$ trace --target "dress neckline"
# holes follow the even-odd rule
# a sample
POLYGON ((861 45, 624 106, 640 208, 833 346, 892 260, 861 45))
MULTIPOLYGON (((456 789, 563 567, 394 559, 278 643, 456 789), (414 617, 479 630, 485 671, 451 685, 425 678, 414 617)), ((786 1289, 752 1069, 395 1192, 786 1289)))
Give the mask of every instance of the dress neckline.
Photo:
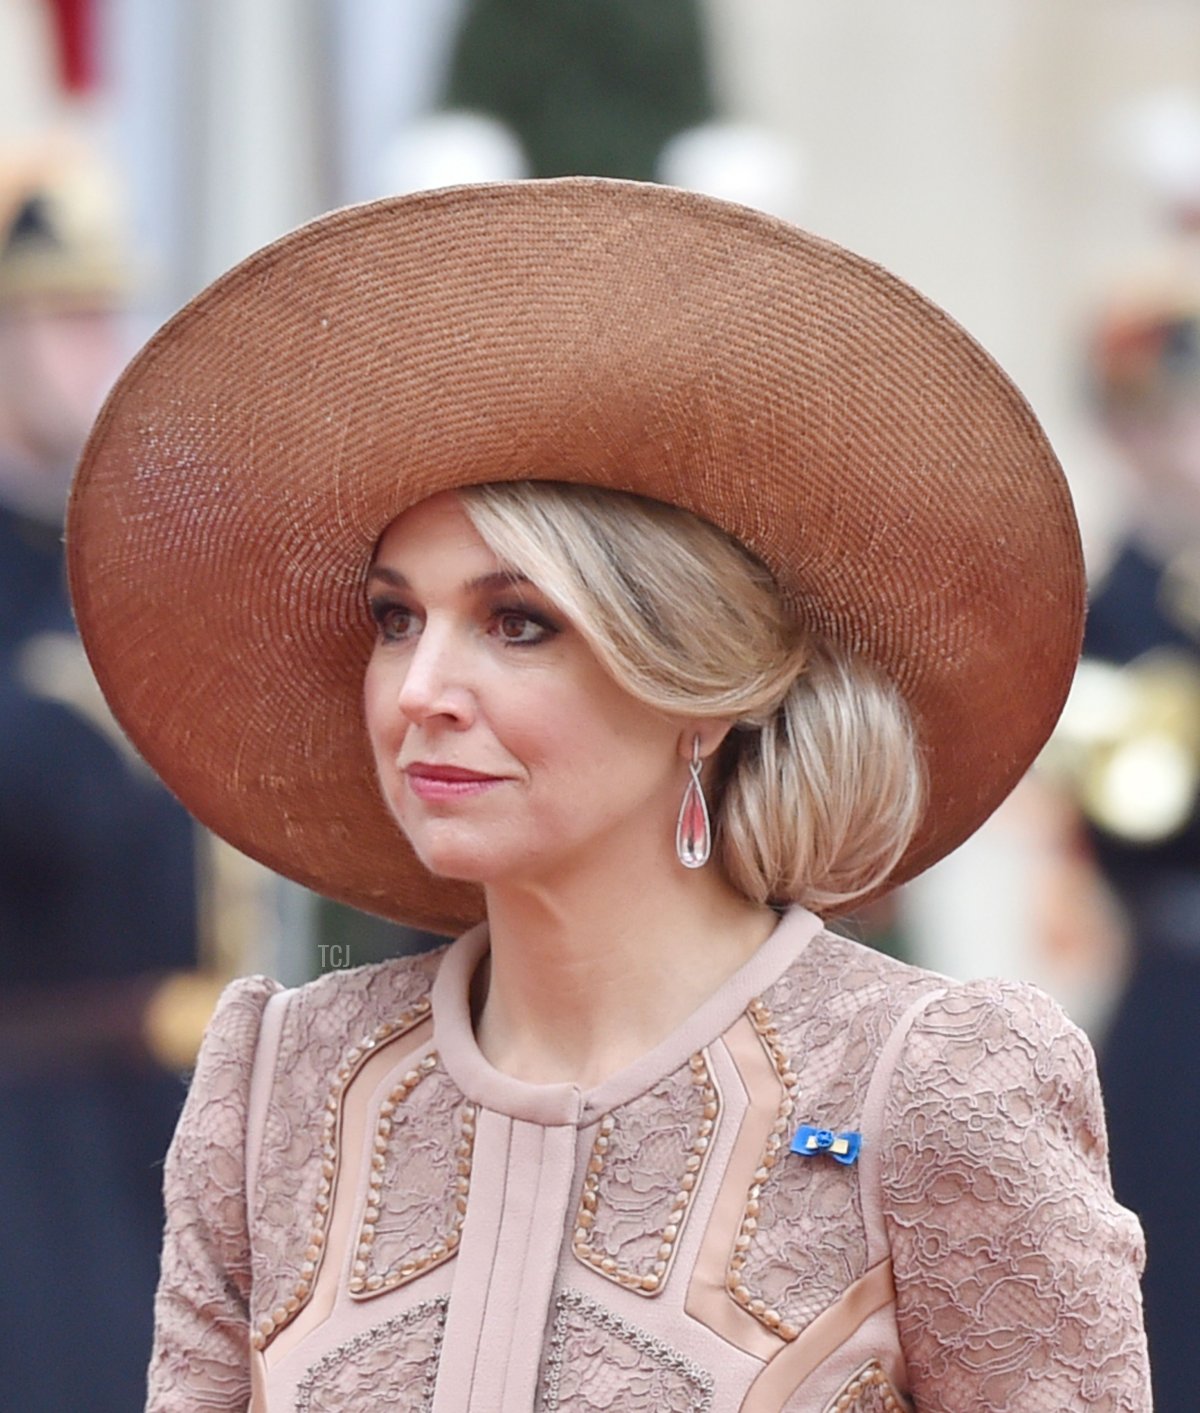
POLYGON ((472 978, 489 945, 486 922, 469 931, 448 947, 432 985, 433 1042, 449 1075, 469 1101, 516 1119, 545 1126, 591 1124, 603 1114, 631 1101, 726 1031, 751 1002, 783 974, 822 929, 822 920, 799 906, 791 907, 759 949, 683 1022, 650 1051, 588 1091, 573 1083, 533 1084, 498 1071, 480 1051, 472 1028, 469 993, 472 978))

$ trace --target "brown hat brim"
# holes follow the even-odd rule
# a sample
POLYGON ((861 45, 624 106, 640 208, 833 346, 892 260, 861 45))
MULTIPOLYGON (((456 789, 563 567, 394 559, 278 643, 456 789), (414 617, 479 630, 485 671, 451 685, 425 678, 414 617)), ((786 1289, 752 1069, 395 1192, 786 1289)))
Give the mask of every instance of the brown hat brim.
POLYGON ((1024 399, 991 358, 946 314, 882 268, 758 212, 672 189, 596 178, 445 189, 334 212, 256 253, 191 301, 135 358, 110 396, 83 454, 68 515, 69 568, 79 627, 110 706, 147 761, 202 822, 263 863, 335 899, 431 929, 454 933, 482 916, 479 890, 432 877, 417 863, 379 797, 362 717, 360 685, 373 640, 363 586, 375 540, 397 514, 428 495, 462 485, 519 478, 583 481, 680 504, 729 530, 765 561, 804 622, 875 661, 898 684, 916 721, 931 784, 928 815, 890 883, 910 878, 968 837, 1012 788, 1052 730, 1070 681, 1082 630, 1084 583, 1077 527, 1058 461, 1024 399))

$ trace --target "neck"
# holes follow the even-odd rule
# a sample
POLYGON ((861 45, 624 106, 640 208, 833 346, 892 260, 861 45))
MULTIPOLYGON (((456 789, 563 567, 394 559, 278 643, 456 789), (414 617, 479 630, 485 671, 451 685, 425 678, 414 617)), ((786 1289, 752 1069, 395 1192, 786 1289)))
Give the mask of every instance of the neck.
POLYGON ((476 1029, 480 1048, 496 1069, 532 1083, 572 1082, 589 1089, 638 1058, 664 1039, 751 956, 775 927, 775 913, 740 896, 712 864, 702 871, 685 871, 672 855, 648 861, 650 866, 622 872, 587 870, 547 885, 490 887, 487 896, 491 949, 476 1029))

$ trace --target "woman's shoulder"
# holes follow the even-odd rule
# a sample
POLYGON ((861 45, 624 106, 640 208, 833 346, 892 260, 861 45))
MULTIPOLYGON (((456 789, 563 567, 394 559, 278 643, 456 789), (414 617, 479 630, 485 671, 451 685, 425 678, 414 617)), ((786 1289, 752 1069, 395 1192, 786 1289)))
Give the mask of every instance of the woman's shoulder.
POLYGON ((1107 1137, 1095 1055, 1089 1038, 1055 999, 1031 983, 992 977, 965 981, 947 981, 923 996, 906 1021, 890 1075, 887 1120, 897 1130, 915 1125, 927 1133, 945 1128, 934 1148, 944 1154, 954 1149, 953 1137, 980 1154, 991 1145, 1021 1140, 1026 1134, 1058 1132, 1101 1174, 1106 1173, 1107 1137), (962 1121, 968 1112, 976 1114, 974 1122, 962 1121))
POLYGON ((289 1053, 303 1052, 313 1061, 333 1070, 350 1052, 370 1048, 384 1039, 414 1027, 429 1015, 432 984, 447 948, 443 947, 364 966, 332 970, 298 987, 281 991, 273 1004, 278 1010, 276 1047, 284 1064, 289 1053))
POLYGON ((342 1008, 369 1010, 373 1007, 387 1009, 407 1004, 421 996, 427 996, 449 944, 416 953, 402 955, 366 965, 336 968, 290 990, 291 1003, 303 1009, 323 1010, 342 1008))
POLYGON ((759 998, 758 1011, 785 1035, 792 1035, 806 1053, 819 1037, 821 1043, 836 1044, 840 1038, 861 1061, 877 1050, 909 1010, 955 983, 944 976, 902 961, 827 928, 817 933, 791 964, 759 998))
POLYGON ((961 980, 909 963, 828 929, 818 934, 803 957, 780 979, 779 988, 820 994, 822 1004, 853 1012, 877 1007, 903 1016, 905 1027, 949 1036, 971 1022, 979 1022, 996 1040, 1001 1035, 1049 1040, 1065 1035, 1084 1039, 1058 1002, 1032 983, 996 977, 961 980))
POLYGON ((207 1088, 206 1081, 214 1072, 247 1074, 265 1048, 273 1053, 275 1074, 285 1073, 290 1059, 303 1052, 316 1061, 318 1068, 336 1069, 341 1057, 355 1047, 413 1027, 430 1012, 429 993, 445 947, 424 953, 400 957, 369 965, 332 971, 294 988, 265 975, 248 975, 229 982, 222 992, 205 1033, 192 1087, 207 1088))
POLYGON ((1017 1164, 1027 1180, 1034 1175, 1032 1153, 1060 1147, 1088 1168, 1096 1182, 1107 1183, 1105 1120, 1094 1052, 1089 1039, 1055 999, 1031 983, 995 977, 959 980, 899 961, 845 937, 826 932, 814 939, 809 969, 811 991, 795 1015, 805 1017, 804 1053, 812 1060, 828 1049, 840 1059, 838 1085, 854 1087, 864 1107, 866 1123, 889 1135, 883 1179, 906 1190, 915 1187, 911 1170, 920 1169, 936 1184, 956 1154, 966 1166, 994 1163, 1011 1150, 1024 1154, 1017 1164))
POLYGON ((803 1054, 810 1069, 819 1055, 824 1069, 843 1085, 886 1087, 927 1084, 934 1073, 969 1090, 973 1085, 995 1083, 1007 1064, 1035 1074, 1047 1063, 1090 1083, 1096 1066, 1088 1040, 1053 998, 1029 983, 992 978, 961 981, 897 959, 840 934, 825 929, 756 1002, 759 1027, 768 1027, 792 1055, 803 1054))

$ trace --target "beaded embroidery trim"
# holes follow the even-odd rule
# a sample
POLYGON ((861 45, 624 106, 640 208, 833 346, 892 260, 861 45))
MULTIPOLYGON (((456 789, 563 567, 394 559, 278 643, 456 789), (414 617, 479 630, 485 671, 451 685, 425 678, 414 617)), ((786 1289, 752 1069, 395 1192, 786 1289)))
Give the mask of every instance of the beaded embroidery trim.
POLYGON ((663 1288, 692 1197, 700 1177, 720 1110, 720 1097, 704 1054, 700 1052, 690 1057, 691 1081, 699 1092, 700 1114, 690 1151, 685 1156, 679 1183, 654 1258, 645 1269, 623 1269, 615 1258, 591 1245, 591 1232, 601 1200, 600 1181, 615 1133, 619 1133, 619 1114, 607 1114, 601 1119, 582 1189, 572 1247, 574 1255, 584 1264, 607 1278, 644 1296, 653 1296, 663 1288))
POLYGON ((438 1067, 437 1053, 431 1053, 405 1074, 401 1081, 389 1094, 380 1107, 373 1148, 367 1198, 349 1285, 351 1295, 360 1300, 398 1287, 454 1255, 459 1244, 466 1213, 477 1111, 474 1105, 465 1104, 461 1111, 459 1140, 455 1150, 456 1167, 454 1209, 455 1213, 450 1226, 439 1242, 424 1252, 406 1255, 397 1266, 380 1272, 372 1267, 377 1224, 381 1213, 386 1156, 397 1108, 408 1099, 420 1082, 438 1067))
POLYGON ((714 1379, 705 1370, 660 1340, 601 1306, 575 1289, 561 1291, 556 1302, 556 1314, 546 1362, 543 1409, 548 1413, 557 1413, 560 1408, 561 1386, 571 1315, 576 1312, 660 1365, 664 1369, 692 1383, 695 1395, 686 1413, 708 1413, 712 1405, 714 1393, 714 1379))
POLYGON ((882 1408, 883 1413, 905 1413, 904 1406, 897 1397, 893 1385, 878 1361, 872 1360, 857 1371, 827 1407, 826 1413, 867 1413, 868 1405, 860 1402, 860 1396, 872 1390, 876 1390, 876 1397, 869 1406, 882 1408))
POLYGON ((747 1013, 777 1072, 782 1088, 777 1115, 768 1135, 760 1162, 749 1188, 742 1221, 728 1265, 726 1287, 733 1299, 764 1325, 786 1340, 794 1340, 800 1331, 746 1287, 741 1274, 746 1262, 746 1255, 757 1231, 761 1192, 789 1140, 798 1076, 792 1069, 790 1059, 782 1047, 769 1008, 760 1000, 753 1000, 747 1008, 747 1013))
MULTIPOLYGON (((377 1345, 430 1315, 434 1316, 432 1349, 429 1357, 420 1404, 413 1407, 412 1413, 429 1413, 433 1405, 440 1354, 448 1307, 448 1295, 427 1300, 381 1324, 361 1332, 324 1355, 311 1366, 296 1389, 295 1413, 314 1413, 313 1398, 319 1393, 318 1384, 358 1353, 377 1345)), ((377 1392, 373 1386, 370 1392, 373 1407, 377 1392)))
POLYGON ((251 1336, 252 1347, 261 1351, 275 1333, 291 1320, 308 1301, 322 1260, 337 1168, 342 1101, 346 1089, 363 1064, 382 1044, 394 1042, 421 1023, 430 1014, 431 1004, 429 997, 423 997, 395 1020, 386 1022, 346 1052, 324 1104, 321 1139, 322 1168, 300 1279, 285 1303, 258 1321, 251 1336))

